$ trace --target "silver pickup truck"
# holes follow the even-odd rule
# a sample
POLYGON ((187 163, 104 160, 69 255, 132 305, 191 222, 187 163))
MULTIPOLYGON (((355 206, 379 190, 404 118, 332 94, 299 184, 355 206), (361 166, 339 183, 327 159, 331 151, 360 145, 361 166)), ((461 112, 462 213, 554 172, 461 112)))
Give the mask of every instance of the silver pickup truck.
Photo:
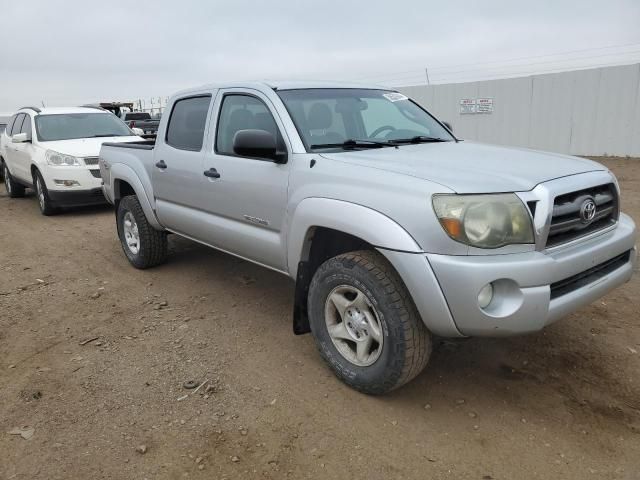
POLYGON ((537 331, 630 280, 636 257, 634 221, 620 211, 620 191, 615 176, 599 163, 575 157, 467 142, 457 139, 450 128, 400 92, 373 87, 319 83, 251 83, 207 86, 174 94, 160 123, 156 142, 105 143, 99 155, 105 196, 117 209, 117 230, 125 255, 136 268, 152 267, 166 260, 169 231, 283 273, 296 282, 292 328, 296 334, 311 332, 324 359, 340 379, 364 393, 380 394, 398 387, 415 377, 428 363, 433 335, 448 337, 516 335, 537 331))

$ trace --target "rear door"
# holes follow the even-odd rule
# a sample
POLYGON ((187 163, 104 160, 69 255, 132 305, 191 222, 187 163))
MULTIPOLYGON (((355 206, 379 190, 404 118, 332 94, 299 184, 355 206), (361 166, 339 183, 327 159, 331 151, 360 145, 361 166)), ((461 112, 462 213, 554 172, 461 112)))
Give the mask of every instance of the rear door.
POLYGON ((203 190, 206 186, 202 168, 203 149, 206 142, 206 134, 212 97, 210 93, 180 97, 172 104, 167 125, 161 134, 164 138, 158 138, 154 151, 153 180, 158 218, 166 228, 197 240, 203 240, 201 221, 199 212, 204 201, 203 190))
MULTIPOLYGON (((32 142, 24 142, 11 144, 15 147, 13 161, 15 165, 15 169, 14 176, 18 177, 27 182, 32 182, 31 167, 31 158, 34 153, 34 147, 32 142)), ((24 118, 20 130, 14 133, 27 133, 30 139, 32 136, 32 117, 28 114, 24 114, 24 118)))
POLYGON ((239 130, 252 129, 267 130, 276 136, 280 151, 284 153, 291 150, 282 134, 285 130, 270 100, 259 91, 248 89, 228 89, 219 91, 214 108, 216 119, 211 123, 216 126, 210 145, 206 150, 200 174, 214 172, 216 176, 206 176, 203 201, 200 209, 207 214, 206 227, 207 243, 227 251, 281 271, 286 270, 285 244, 283 232, 287 203, 289 164, 278 164, 271 160, 241 157, 233 152, 233 137, 239 130))
POLYGON ((20 112, 16 117, 12 124, 10 130, 7 130, 7 135, 4 156, 5 163, 6 163, 12 176, 22 179, 19 168, 17 165, 17 153, 18 151, 17 144, 12 142, 12 136, 20 132, 25 114, 20 112))

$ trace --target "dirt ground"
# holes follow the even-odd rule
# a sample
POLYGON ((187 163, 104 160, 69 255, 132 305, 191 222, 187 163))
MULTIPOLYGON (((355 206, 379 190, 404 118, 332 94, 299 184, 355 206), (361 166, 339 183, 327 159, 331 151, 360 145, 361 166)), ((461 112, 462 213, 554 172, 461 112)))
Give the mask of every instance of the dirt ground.
MULTIPOLYGON (((321 361, 310 336, 293 336, 291 322, 293 283, 285 277, 172 235, 167 265, 141 272, 129 266, 116 238, 114 216, 109 208, 82 209, 47 218, 40 215, 35 198, 10 200, 1 188, 0 201, 0 479, 181 479, 288 478, 349 479, 640 479, 640 275, 603 299, 532 336, 504 339, 439 340, 428 368, 409 385, 384 397, 366 397, 341 384, 321 361), (7 432, 24 425, 34 428, 29 440, 7 432), (209 382, 197 392, 183 388, 184 381, 209 382)), ((624 210, 640 221, 640 159, 604 159, 621 181, 624 210)))

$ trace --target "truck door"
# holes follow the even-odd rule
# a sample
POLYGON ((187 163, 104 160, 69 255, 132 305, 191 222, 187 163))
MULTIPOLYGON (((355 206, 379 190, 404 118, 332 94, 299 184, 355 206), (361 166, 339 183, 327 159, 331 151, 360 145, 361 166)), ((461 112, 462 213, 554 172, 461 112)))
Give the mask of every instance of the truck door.
POLYGON ((192 95, 176 99, 171 108, 166 128, 160 131, 154 150, 153 168, 153 180, 157 214, 161 223, 168 229, 203 242, 203 228, 200 224, 201 219, 199 210, 204 200, 204 190, 207 186, 202 171, 203 150, 206 140, 207 124, 212 97, 211 93, 192 95))
POLYGON ((215 104, 212 125, 217 125, 212 131, 210 143, 204 154, 201 174, 206 179, 204 191, 205 195, 202 209, 207 215, 207 243, 234 254, 282 271, 286 270, 285 242, 283 232, 287 203, 289 164, 279 164, 270 160, 242 157, 233 152, 233 137, 239 130, 252 129, 267 130, 275 136, 282 152, 291 151, 282 134, 285 130, 270 100, 260 92, 248 89, 224 89, 218 93, 215 104))

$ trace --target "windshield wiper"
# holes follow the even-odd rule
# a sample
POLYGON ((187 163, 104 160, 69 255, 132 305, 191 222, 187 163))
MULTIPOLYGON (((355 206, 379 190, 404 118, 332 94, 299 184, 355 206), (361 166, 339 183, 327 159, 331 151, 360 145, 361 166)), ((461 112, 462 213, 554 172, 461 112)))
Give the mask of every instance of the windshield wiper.
POLYGON ((349 139, 341 143, 314 144, 310 146, 311 149, 324 148, 341 148, 345 149, 358 148, 380 148, 385 147, 394 146, 393 143, 370 140, 358 139, 349 139))
POLYGON ((116 134, 97 134, 89 137, 90 138, 110 137, 117 137, 122 136, 124 135, 116 134))
POLYGON ((407 138, 395 139, 388 141, 397 144, 402 144, 415 143, 413 144, 422 143, 430 143, 447 142, 451 140, 442 139, 442 138, 426 136, 413 136, 415 137, 407 138))

